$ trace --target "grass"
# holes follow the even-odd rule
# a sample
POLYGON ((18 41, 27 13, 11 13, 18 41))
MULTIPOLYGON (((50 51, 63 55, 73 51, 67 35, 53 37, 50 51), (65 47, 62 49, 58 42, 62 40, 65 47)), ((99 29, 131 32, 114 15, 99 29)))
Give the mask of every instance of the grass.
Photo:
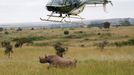
MULTIPOLYGON (((10 34, 6 35, 2 33, 2 38, 0 38, 0 42, 1 41, 6 38, 10 40, 17 37, 29 37, 30 35, 35 36, 37 37, 33 38, 38 40, 34 41, 35 44, 31 46, 27 46, 25 45, 21 48, 14 48, 14 54, 13 52, 11 59, 7 58, 4 54, 3 48, 0 48, 0 75, 134 75, 134 46, 124 46, 122 47, 108 46, 102 51, 98 48, 96 46, 92 46, 94 42, 102 41, 100 40, 104 38, 103 37, 100 39, 99 35, 96 34, 99 32, 106 33, 104 32, 106 31, 95 28, 75 28, 69 30, 70 34, 74 34, 80 36, 81 36, 81 38, 73 39, 69 39, 63 38, 64 36, 64 30, 58 29, 35 30, 24 30, 20 32, 17 32, 13 33, 13 32, 9 30, 10 34), (67 68, 63 69, 57 68, 47 69, 48 64, 40 64, 39 61, 39 56, 44 56, 46 53, 46 55, 55 54, 55 49, 51 46, 54 42, 58 42, 56 41, 64 42, 62 43, 69 47, 69 49, 67 53, 66 53, 64 57, 66 58, 73 59, 71 60, 76 59, 78 60, 77 67, 75 68, 67 68), (80 47, 81 44, 87 45, 84 47, 80 47), (39 38, 37 38, 40 36, 44 36, 45 38, 39 38), (85 33, 75 33, 78 32, 81 31, 85 33), (84 39, 88 39, 89 40, 84 40, 84 39), (46 38, 50 38, 48 39, 44 39, 46 38), (36 45, 39 44, 39 46, 36 45), (23 34, 26 33, 28 34, 23 34)), ((114 37, 108 36, 110 38, 106 39, 111 42, 121 41, 128 40, 134 37, 133 32, 134 27, 121 27, 117 28, 111 28, 109 32, 113 34, 114 37), (128 37, 123 37, 127 35, 128 37)))
POLYGON ((105 52, 102 52, 95 47, 88 47, 84 48, 78 47, 71 47, 65 56, 65 58, 76 59, 78 60, 77 67, 75 68, 58 69, 54 68, 48 70, 47 68, 48 64, 40 64, 39 61, 39 56, 44 56, 45 54, 50 55, 48 54, 53 54, 55 53, 53 48, 48 46, 46 47, 34 47, 30 46, 30 47, 25 46, 22 48, 17 48, 15 49, 11 59, 8 59, 5 55, 4 57, 2 49, 0 49, 0 75, 38 75, 45 75, 43 74, 52 75, 71 75, 69 74, 76 75, 129 75, 127 74, 132 75, 134 74, 133 69, 134 71, 134 57, 133 46, 120 48, 111 47, 107 47, 105 52), (128 49, 129 47, 129 51, 128 49))
POLYGON ((134 74, 133 69, 134 71, 133 65, 134 67, 134 62, 129 62, 125 61, 123 62, 119 62, 111 61, 113 62, 103 61, 92 61, 91 59, 91 61, 80 63, 76 68, 62 69, 56 69, 54 68, 49 70, 45 68, 46 66, 47 65, 42 65, 38 63, 32 62, 34 63, 30 62, 25 63, 17 62, 7 62, 6 65, 2 66, 4 65, 0 64, 1 69, 2 67, 0 74, 3 75, 45 75, 43 74, 52 75, 77 75, 75 74, 80 75, 129 75, 127 74, 132 75, 134 74), (14 69, 11 68, 15 67, 14 68, 14 69), (18 68, 19 67, 21 68, 18 68))

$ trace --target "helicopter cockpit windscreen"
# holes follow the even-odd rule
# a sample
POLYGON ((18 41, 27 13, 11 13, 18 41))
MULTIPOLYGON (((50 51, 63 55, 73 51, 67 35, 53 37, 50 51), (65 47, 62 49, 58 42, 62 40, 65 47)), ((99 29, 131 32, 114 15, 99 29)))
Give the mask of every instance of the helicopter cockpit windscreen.
POLYGON ((70 5, 74 3, 78 3, 80 0, 50 0, 49 3, 49 4, 54 5, 70 5))
POLYGON ((51 0, 48 2, 52 5, 63 5, 65 1, 66 0, 51 0))

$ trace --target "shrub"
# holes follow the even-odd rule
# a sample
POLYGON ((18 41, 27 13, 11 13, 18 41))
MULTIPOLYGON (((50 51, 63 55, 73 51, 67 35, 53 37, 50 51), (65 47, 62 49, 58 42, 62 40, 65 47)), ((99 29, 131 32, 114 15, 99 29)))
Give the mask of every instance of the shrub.
POLYGON ((22 31, 22 28, 19 27, 16 31, 22 31))
POLYGON ((4 47, 8 45, 10 45, 10 41, 5 40, 1 42, 1 46, 4 47))
POLYGON ((64 37, 65 38, 72 39, 81 38, 81 36, 77 35, 69 35, 64 37))
POLYGON ((65 30, 67 31, 64 31, 64 35, 69 35, 69 31, 65 30))
POLYGON ((29 37, 18 38, 14 38, 12 41, 25 40, 37 41, 47 39, 45 37, 41 36, 31 36, 29 37))
POLYGON ((34 30, 34 28, 31 28, 31 30, 34 30))
POLYGON ((63 56, 66 52, 68 49, 67 47, 63 47, 63 44, 60 42, 58 42, 53 45, 53 46, 56 51, 56 55, 61 56, 59 57, 63 57, 63 56))
POLYGON ((38 43, 32 44, 35 46, 49 46, 51 44, 47 43, 43 42, 44 43, 38 43))
POLYGON ((0 32, 1 32, 5 29, 2 28, 0 28, 0 32))
POLYGON ((5 31, 4 34, 9 34, 9 32, 7 31, 5 31))
POLYGON ((80 34, 85 33, 82 31, 78 31, 74 33, 79 33, 77 34, 81 33, 80 34))
POLYGON ((116 42, 114 43, 116 47, 121 47, 122 46, 121 42, 116 42))
POLYGON ((134 39, 129 39, 128 42, 129 45, 134 45, 134 39))
POLYGON ((89 41, 89 39, 87 38, 83 39, 86 41, 89 41))
POLYGON ((104 26, 102 27, 106 28, 110 28, 110 23, 108 22, 104 22, 104 26))
POLYGON ((83 44, 79 45, 82 47, 85 47, 85 45, 83 44))
POLYGON ((115 42, 114 45, 118 47, 125 46, 130 46, 134 45, 134 39, 128 39, 130 40, 119 42, 115 42))
POLYGON ((29 39, 33 41, 37 41, 46 39, 46 37, 40 36, 32 36, 27 38, 29 38, 29 39))
POLYGON ((101 35, 101 33, 97 33, 97 35, 101 35))

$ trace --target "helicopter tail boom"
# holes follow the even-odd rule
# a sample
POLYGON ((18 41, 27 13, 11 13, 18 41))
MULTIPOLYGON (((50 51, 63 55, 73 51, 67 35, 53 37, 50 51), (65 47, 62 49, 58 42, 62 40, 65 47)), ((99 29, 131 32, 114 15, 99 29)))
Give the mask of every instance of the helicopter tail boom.
POLYGON ((109 3, 112 5, 113 5, 112 2, 113 1, 107 0, 86 0, 86 2, 84 3, 89 4, 96 4, 94 5, 98 4, 102 4, 105 5, 109 3))

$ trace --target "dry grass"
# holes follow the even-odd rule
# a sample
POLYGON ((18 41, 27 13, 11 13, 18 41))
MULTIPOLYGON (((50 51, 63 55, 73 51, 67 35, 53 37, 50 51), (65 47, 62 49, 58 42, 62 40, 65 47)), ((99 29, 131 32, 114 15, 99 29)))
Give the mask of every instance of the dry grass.
MULTIPOLYGON (((62 29, 50 29, 46 30, 36 30, 30 31, 32 30, 26 30, 21 32, 11 33, 8 35, 6 35, 2 34, 2 38, 0 38, 0 40, 6 39, 4 37, 8 38, 10 41, 12 38, 19 37, 38 36, 44 36, 50 39, 45 39, 41 41, 35 41, 35 43, 40 43, 45 42, 53 44, 53 43, 57 41, 61 41, 65 44, 69 46, 69 50, 66 55, 65 53, 65 58, 73 59, 77 59, 78 60, 77 67, 75 68, 58 69, 54 68, 48 70, 47 67, 48 64, 40 64, 39 61, 39 56, 44 56, 45 54, 49 55, 50 54, 55 54, 55 52, 52 46, 51 45, 45 46, 26 46, 26 45, 21 48, 14 48, 14 53, 13 53, 11 58, 10 59, 5 56, 3 52, 4 52, 2 48, 0 48, 0 75, 134 75, 134 46, 126 46, 119 48, 118 48, 114 46, 109 46, 107 47, 102 51, 95 46, 92 46, 93 43, 101 40, 98 36, 98 35, 89 36, 87 37, 83 36, 83 38, 73 39, 67 39, 63 38, 64 34, 62 29), (92 40, 84 41, 85 38, 92 39, 98 39, 96 40, 92 40), (86 44, 86 47, 80 47, 81 44, 86 44), (28 34, 23 34, 26 33, 28 34)), ((117 35, 114 35, 114 36, 118 35, 123 36, 130 36, 128 37, 115 37, 109 38, 107 39, 113 42, 113 41, 117 41, 126 40, 134 37, 134 33, 133 31, 134 27, 121 27, 119 28, 113 28, 108 31, 117 35)), ((65 29, 63 30, 69 30, 71 35, 78 31, 82 31, 88 34, 96 34, 99 32, 104 32, 106 31, 102 30, 95 28, 77 28, 73 30, 65 29)))

